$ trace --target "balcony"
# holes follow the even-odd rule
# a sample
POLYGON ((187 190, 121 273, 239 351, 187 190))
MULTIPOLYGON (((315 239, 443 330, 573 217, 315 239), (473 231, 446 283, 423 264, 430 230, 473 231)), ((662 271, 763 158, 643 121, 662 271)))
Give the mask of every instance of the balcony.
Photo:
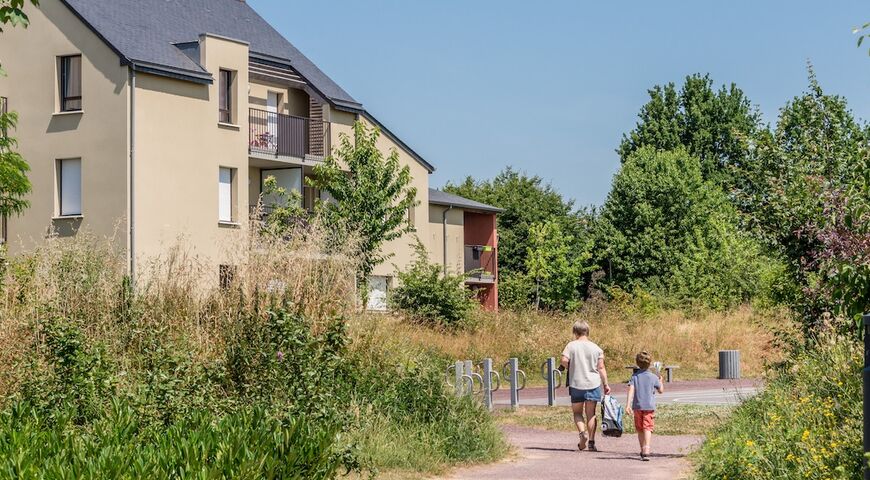
POLYGON ((249 114, 250 131, 249 138, 249 154, 258 156, 272 158, 286 157, 314 162, 321 161, 330 154, 331 143, 330 126, 328 122, 302 117, 281 114, 264 110, 251 108, 249 114))
POLYGON ((466 245, 464 252, 464 269, 467 276, 466 283, 491 284, 495 283, 497 269, 497 265, 496 261, 497 257, 495 247, 483 245, 466 245))

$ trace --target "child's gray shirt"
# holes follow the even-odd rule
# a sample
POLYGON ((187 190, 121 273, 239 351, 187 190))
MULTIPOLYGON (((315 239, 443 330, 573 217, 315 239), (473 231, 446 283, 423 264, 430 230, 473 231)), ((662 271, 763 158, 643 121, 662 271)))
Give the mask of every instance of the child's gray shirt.
POLYGON ((646 369, 640 370, 633 374, 628 384, 635 387, 635 392, 632 405, 633 410, 656 410, 655 388, 661 388, 661 383, 658 376, 646 369))

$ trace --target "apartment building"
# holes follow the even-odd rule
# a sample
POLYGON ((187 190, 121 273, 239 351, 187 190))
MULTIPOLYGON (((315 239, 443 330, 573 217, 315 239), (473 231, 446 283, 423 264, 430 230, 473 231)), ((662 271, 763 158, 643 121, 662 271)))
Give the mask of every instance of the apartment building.
MULTIPOLYGON (((435 168, 393 133, 266 22, 244 0, 41 0, 39 8, 30 10, 31 27, 7 29, 0 44, 0 57, 9 76, 0 77, 2 104, 19 113, 19 150, 31 166, 31 207, 20 216, 7 219, 4 238, 13 254, 51 235, 70 237, 84 231, 113 236, 129 257, 131 270, 183 240, 193 252, 213 264, 215 281, 227 260, 220 248, 245 232, 251 207, 257 203, 264 179, 273 175, 282 187, 299 191, 305 208, 327 195, 308 186, 305 180, 358 120, 381 130, 380 149, 398 151, 401 163, 410 167, 419 205, 408 215, 433 259, 456 271, 475 270, 468 284, 481 291, 483 304, 494 308, 497 292, 495 215, 499 209, 429 190, 429 176, 435 168), (463 226, 472 225, 472 235, 463 226)), ((401 267, 413 260, 412 237, 404 237, 384 247, 393 257, 374 271, 372 308, 381 308, 384 295, 393 281, 394 265, 401 267)))

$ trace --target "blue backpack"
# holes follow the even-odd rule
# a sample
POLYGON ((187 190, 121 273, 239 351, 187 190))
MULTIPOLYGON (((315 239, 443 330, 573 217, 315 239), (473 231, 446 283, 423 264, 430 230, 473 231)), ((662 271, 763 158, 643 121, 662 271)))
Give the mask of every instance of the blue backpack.
POLYGON ((621 437, 624 431, 623 422, 624 409, 615 397, 611 395, 605 395, 602 401, 602 434, 609 437, 621 437))

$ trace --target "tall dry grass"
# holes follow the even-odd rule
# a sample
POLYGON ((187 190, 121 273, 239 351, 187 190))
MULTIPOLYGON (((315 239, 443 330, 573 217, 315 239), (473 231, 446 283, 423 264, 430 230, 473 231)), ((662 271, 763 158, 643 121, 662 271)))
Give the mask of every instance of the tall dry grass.
POLYGON ((329 236, 325 227, 316 219, 278 236, 251 229, 248 234, 222 245, 221 262, 237 266, 230 287, 219 289, 217 261, 193 255, 182 237, 162 255, 142 262, 135 286, 127 276, 127 260, 114 238, 100 238, 82 231, 74 238, 50 238, 27 253, 4 259, 0 273, 0 403, 16 390, 27 364, 44 346, 42 332, 45 322, 57 318, 74 322, 86 338, 105 347, 112 358, 119 359, 121 371, 137 371, 143 366, 134 364, 140 356, 124 354, 141 350, 147 338, 142 332, 159 332, 161 338, 190 353, 195 360, 207 361, 224 354, 225 340, 242 312, 264 312, 269 303, 281 303, 312 319, 315 329, 336 316, 344 316, 355 309, 358 302, 354 277, 357 265, 355 245, 351 238, 337 242, 329 236))
POLYGON ((651 352, 656 360, 681 367, 676 373, 677 379, 694 379, 715 378, 718 372, 718 351, 724 349, 741 349, 742 373, 744 377, 761 377, 766 362, 778 359, 778 352, 772 344, 773 337, 766 325, 777 320, 774 313, 758 311, 747 305, 724 312, 705 310, 689 312, 671 309, 649 309, 624 300, 590 306, 577 315, 502 311, 498 313, 477 312, 476 328, 466 331, 443 331, 414 324, 397 317, 384 315, 367 315, 354 319, 352 331, 355 335, 380 338, 384 342, 411 348, 421 348, 443 358, 446 366, 450 360, 492 358, 499 365, 511 357, 518 357, 531 382, 540 383, 539 366, 550 356, 559 357, 566 343, 572 339, 571 328, 574 321, 582 318, 591 324, 591 338, 604 349, 611 378, 620 381, 628 378, 630 372, 623 366, 632 365, 637 352, 644 350, 651 352))

